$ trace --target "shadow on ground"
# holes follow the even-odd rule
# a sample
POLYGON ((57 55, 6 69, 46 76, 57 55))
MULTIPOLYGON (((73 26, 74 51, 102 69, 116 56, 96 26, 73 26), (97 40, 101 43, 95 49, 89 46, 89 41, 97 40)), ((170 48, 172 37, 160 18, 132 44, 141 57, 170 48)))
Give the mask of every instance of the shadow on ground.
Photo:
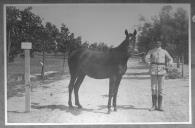
POLYGON ((49 109, 54 110, 59 109, 57 110, 65 111, 72 114, 76 116, 80 115, 83 111, 91 112, 95 109, 89 109, 85 108, 79 109, 76 107, 72 107, 72 108, 68 106, 64 105, 40 105, 36 104, 38 105, 32 105, 31 107, 34 109, 49 109))
POLYGON ((21 112, 22 111, 6 111, 8 112, 18 114, 22 114, 27 113, 25 111, 21 112))
POLYGON ((24 96, 25 89, 24 85, 15 85, 17 86, 8 85, 7 88, 7 97, 8 99, 15 96, 20 97, 24 96))
MULTIPOLYGON (((64 111, 68 113, 72 113, 70 114, 77 116, 81 114, 83 113, 81 112, 85 112, 100 113, 107 114, 107 107, 106 105, 102 105, 98 106, 98 109, 91 109, 85 108, 79 109, 76 107, 72 107, 72 108, 68 106, 64 105, 39 105, 39 103, 32 103, 31 108, 34 109, 39 109, 37 110, 45 109, 49 109, 53 111, 53 110, 57 110, 64 111), (99 110, 106 110, 102 112, 102 111, 99 110)), ((118 105, 117 108, 119 110, 126 110, 130 109, 141 110, 149 110, 149 108, 142 108, 136 107, 132 105, 118 105)), ((16 113, 24 113, 26 112, 14 111, 9 111, 7 112, 16 113)))
MULTIPOLYGON (((142 108, 136 107, 132 105, 117 105, 117 109, 121 110, 120 109, 126 110, 129 109, 142 110, 149 110, 149 108, 142 108)), ((97 106, 99 107, 98 110, 106 109, 108 107, 105 105, 99 105, 101 106, 97 106)))
POLYGON ((67 73, 58 72, 57 73, 53 73, 48 75, 43 79, 45 80, 40 79, 41 84, 48 84, 61 80, 71 77, 69 75, 69 73, 65 72, 67 73))

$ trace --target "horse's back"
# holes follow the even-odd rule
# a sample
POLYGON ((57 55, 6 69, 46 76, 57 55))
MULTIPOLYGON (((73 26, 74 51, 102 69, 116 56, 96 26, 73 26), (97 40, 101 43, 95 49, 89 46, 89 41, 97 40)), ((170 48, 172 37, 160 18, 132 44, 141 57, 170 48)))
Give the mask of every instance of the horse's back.
POLYGON ((79 49, 74 51, 70 54, 68 62, 69 64, 70 73, 76 73, 74 72, 80 73, 78 72, 83 73, 93 78, 100 79, 107 78, 109 75, 111 71, 110 68, 113 66, 109 64, 110 62, 110 56, 109 51, 106 52, 94 50, 88 49, 79 49))

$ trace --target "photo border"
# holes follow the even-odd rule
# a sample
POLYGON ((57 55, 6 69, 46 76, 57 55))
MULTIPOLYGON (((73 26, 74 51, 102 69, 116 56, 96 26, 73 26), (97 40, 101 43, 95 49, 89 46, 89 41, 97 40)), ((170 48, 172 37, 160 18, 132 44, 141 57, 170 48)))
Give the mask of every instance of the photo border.
MULTIPOLYGON (((190 83, 189 92, 189 102, 190 106, 189 113, 190 119, 189 117, 189 122, 185 123, 186 122, 179 123, 181 122, 174 123, 176 122, 161 123, 155 122, 151 123, 147 123, 145 122, 140 124, 142 125, 146 125, 148 126, 152 124, 153 125, 160 124, 162 126, 166 124, 177 124, 175 125, 184 124, 190 124, 194 123, 192 121, 193 116, 192 105, 193 96, 192 93, 193 90, 191 85, 192 83, 192 74, 191 67, 190 65, 192 61, 191 58, 191 50, 192 46, 191 42, 193 39, 191 37, 191 32, 192 34, 191 27, 191 15, 192 5, 189 9, 189 75, 189 85, 190 83)), ((78 124, 71 124, 73 123, 67 124, 67 123, 65 124, 61 123, 58 125, 77 125, 75 126, 82 125, 114 125, 112 124, 78 124)), ((7 63, 4 60, 4 64, 4 65, 6 68, 4 68, 4 84, 7 85, 7 72, 5 71, 7 68, 7 63)), ((35 125, 33 124, 25 123, 19 124, 21 123, 9 123, 7 124, 8 126, 13 125, 35 125)), ((181 3, 177 3, 178 2, 174 3, 134 3, 137 4, 183 4, 181 3)), ((51 123, 43 123, 45 124, 39 123, 34 124, 37 125, 55 125, 56 127, 56 122, 55 124, 51 123)), ((119 123, 121 124, 115 124, 117 125, 126 126, 130 125, 129 126, 137 125, 137 123, 129 124, 123 124, 119 123)), ((7 90, 3 92, 6 94, 4 94, 5 106, 7 103, 6 99, 7 95, 7 90)), ((4 37, 4 42, 3 40, 4 47, 3 47, 5 51, 4 52, 6 53, 6 45, 4 44, 6 41, 6 40, 5 36, 4 37)), ((8 4, 3 4, 3 10, 4 8, 5 10, 5 6, 4 5, 19 5, 14 3, 8 4)), ((6 26, 7 25, 3 24, 4 28, 3 26, 4 30, 3 31, 4 35, 6 35, 5 33, 6 26)), ((27 3, 21 5, 25 5, 25 6, 29 4, 30 5, 34 5, 34 3, 32 4, 28 3, 26 4, 27 3)), ((47 5, 48 4, 53 4, 51 3, 42 3, 41 1, 41 4, 47 5)), ((7 59, 6 55, 5 53, 4 55, 4 59, 5 60, 7 59)), ((6 23, 5 17, 4 19, 3 17, 4 23, 6 23)), ((191 6, 191 3, 183 3, 184 4, 190 4, 191 6)), ((133 3, 126 3, 129 4, 135 4, 133 3)), ((4 91, 6 87, 4 85, 4 91)), ((5 16, 5 11, 3 13, 5 16)), ((6 108, 3 109, 6 110, 8 109, 6 108)), ((88 4, 86 3, 84 2, 84 4, 88 4)), ((40 4, 40 3, 36 3, 36 4, 40 4)), ((187 126, 191 126, 193 125, 189 125, 187 126)), ((4 120, 7 121, 7 119, 4 120)), ((67 3, 62 3, 65 4, 67 3)), ((98 3, 93 3, 96 4, 98 3)), ((123 4, 125 3, 120 3, 123 4)), ((7 113, 6 111, 4 112, 7 113)), ((158 2, 157 0, 156 2, 158 2)), ((58 2, 57 4, 59 4, 58 2)), ((2 98, 1 96, 0 98, 2 98)), ((193 23, 192 24, 193 26, 193 23)))

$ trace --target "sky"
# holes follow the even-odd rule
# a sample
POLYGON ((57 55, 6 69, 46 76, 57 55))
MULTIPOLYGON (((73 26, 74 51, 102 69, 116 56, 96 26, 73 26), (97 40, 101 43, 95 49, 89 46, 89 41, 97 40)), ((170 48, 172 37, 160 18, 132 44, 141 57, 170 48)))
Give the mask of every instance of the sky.
MULTIPOLYGON (((103 42, 109 45, 113 45, 114 46, 119 45, 125 38, 125 34, 124 32, 126 28, 130 33, 133 33, 134 29, 137 29, 137 25, 142 24, 139 20, 140 16, 144 16, 148 22, 152 16, 158 15, 161 8, 168 4, 54 4, 40 5, 32 4, 32 12, 38 15, 43 18, 44 22, 50 22, 54 24, 59 28, 63 22, 69 28, 70 32, 74 33, 76 37, 81 35, 83 43, 85 41, 87 41, 90 43, 99 42, 103 42)), ((189 4, 171 4, 174 9, 180 7, 184 8, 187 12, 189 9, 189 4)), ((27 5, 18 5, 15 7, 22 9, 29 6, 27 5)))

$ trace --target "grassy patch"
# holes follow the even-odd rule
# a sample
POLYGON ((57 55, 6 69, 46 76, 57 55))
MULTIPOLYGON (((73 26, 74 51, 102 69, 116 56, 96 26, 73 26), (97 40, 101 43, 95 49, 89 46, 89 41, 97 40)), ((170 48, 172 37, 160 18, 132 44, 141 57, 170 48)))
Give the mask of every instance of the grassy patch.
MULTIPOLYGON (((40 76, 41 72, 42 66, 40 63, 41 59, 42 61, 42 56, 38 55, 36 55, 29 61, 31 61, 30 64, 31 80, 32 81, 31 84, 34 89, 35 86, 33 85, 37 85, 44 82, 48 82, 47 83, 62 79, 63 79, 63 60, 62 56, 48 56, 46 57, 45 66, 45 72, 53 71, 53 73, 46 74, 46 78, 43 82, 40 76)), ((7 64, 7 90, 8 98, 14 96, 23 96, 21 95, 24 91, 24 58, 18 57, 16 57, 14 62, 10 63, 7 64)), ((65 73, 68 74, 68 66, 66 62, 65 65, 65 73)))

